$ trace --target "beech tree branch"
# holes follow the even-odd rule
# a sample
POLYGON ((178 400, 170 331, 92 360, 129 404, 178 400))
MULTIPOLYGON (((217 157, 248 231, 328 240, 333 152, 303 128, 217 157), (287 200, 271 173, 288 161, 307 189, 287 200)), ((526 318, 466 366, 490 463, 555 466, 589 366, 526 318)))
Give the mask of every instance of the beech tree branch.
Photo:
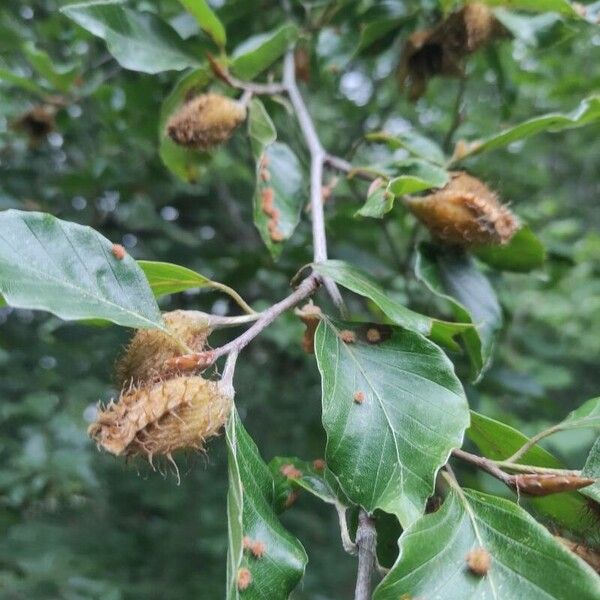
MULTIPOLYGON (((294 55, 293 50, 289 49, 284 58, 283 75, 283 82, 296 116, 311 157, 310 190, 310 197, 314 262, 321 262, 328 259, 322 194, 323 180, 323 166, 326 154, 323 148, 310 115, 296 83, 294 55)), ((343 314, 345 311, 343 300, 336 284, 330 279, 326 278, 322 281, 334 303, 343 314)))
POLYGON ((363 508, 359 513, 356 540, 356 545, 358 548, 358 566, 356 583, 354 600, 369 600, 371 596, 372 580, 373 574, 376 568, 376 535, 375 522, 367 513, 363 508))

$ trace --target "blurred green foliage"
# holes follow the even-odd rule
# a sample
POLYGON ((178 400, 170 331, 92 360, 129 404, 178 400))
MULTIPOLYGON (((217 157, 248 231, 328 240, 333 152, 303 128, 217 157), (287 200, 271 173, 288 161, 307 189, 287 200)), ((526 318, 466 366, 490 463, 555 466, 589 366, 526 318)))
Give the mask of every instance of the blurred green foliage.
MULTIPOLYGON (((14 599, 164 599, 221 597, 224 587, 226 540, 226 456, 222 439, 211 443, 206 454, 181 459, 182 483, 163 465, 164 477, 142 464, 125 464, 97 451, 84 433, 98 401, 112 397, 112 366, 128 335, 115 327, 89 328, 30 311, 2 308, 0 314, 0 597, 14 599)), ((139 258, 179 263, 233 287, 258 308, 285 296, 291 276, 312 258, 309 223, 305 217, 275 264, 252 224, 254 169, 248 140, 240 133, 214 155, 210 168, 193 184, 178 181, 163 165, 158 154, 160 106, 177 82, 177 72, 146 75, 122 69, 102 44, 58 11, 67 1, 6 2, 0 8, 0 207, 44 210, 64 219, 92 226, 139 258), (52 96, 58 109, 47 130, 27 129, 23 116, 52 96)), ((480 383, 467 389, 473 408, 531 434, 556 421, 600 389, 600 232, 599 127, 595 126, 553 134, 547 133, 465 161, 465 167, 494 187, 545 244, 549 255, 544 267, 529 274, 490 273, 507 317, 493 366, 480 383)), ((311 22, 309 78, 303 91, 325 147, 362 165, 391 157, 385 145, 364 143, 363 134, 384 130, 397 135, 417 130, 443 144, 453 124, 459 81, 435 78, 421 100, 410 104, 398 89, 394 74, 403 42, 412 31, 435 21, 449 2, 293 1, 294 17, 311 22)), ((470 58, 460 121, 453 140, 481 138, 540 113, 573 110, 585 96, 600 89, 600 29, 591 23, 550 15, 521 15, 522 36, 497 43, 470 58)), ((265 459, 290 454, 309 460, 324 455, 324 437, 320 421, 320 385, 314 360, 300 349, 301 325, 293 315, 285 315, 243 353, 236 376, 238 409, 265 459)), ((383 222, 354 216, 366 198, 366 184, 340 182, 326 207, 330 255, 366 268, 398 298, 433 316, 441 306, 410 274, 412 243, 427 236, 398 203, 383 222)), ((319 600, 350 597, 356 563, 341 550, 336 515, 306 493, 282 519, 308 550, 310 562, 305 581, 294 597, 319 600)), ((286 18, 278 2, 214 1, 227 32, 227 49, 231 52, 253 34, 276 29, 286 18)), ((204 290, 161 299, 162 309, 189 308, 221 313, 238 311, 229 299, 204 290)), ((185 39, 200 32, 195 22, 175 0, 129 2, 130 6, 160 13, 185 39)), ((593 435, 566 432, 551 439, 547 446, 569 465, 581 466, 593 435)), ((307 168, 307 156, 284 104, 265 97, 264 102, 277 127, 280 139, 292 147, 307 168)), ((189 44, 199 56, 213 45, 203 33, 189 44)), ((364 302, 348 294, 352 311, 367 314, 364 302)), ((404 150, 395 150, 394 158, 406 158, 404 150)))

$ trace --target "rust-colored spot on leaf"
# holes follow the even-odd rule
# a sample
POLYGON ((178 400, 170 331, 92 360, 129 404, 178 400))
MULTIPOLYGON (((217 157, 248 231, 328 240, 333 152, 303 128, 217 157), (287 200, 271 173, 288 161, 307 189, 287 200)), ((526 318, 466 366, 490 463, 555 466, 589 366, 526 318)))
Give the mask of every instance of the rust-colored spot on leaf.
POLYGON ((354 402, 358 404, 362 404, 365 400, 365 394, 364 392, 359 390, 360 391, 357 391, 353 394, 353 398, 354 402))
POLYGON ((119 261, 124 259, 126 255, 126 251, 124 247, 120 244, 113 244, 111 251, 114 257, 119 261))
POLYGON ((318 471, 322 471, 326 469, 327 464, 325 460, 321 458, 320 458, 313 460, 313 468, 318 471))
POLYGON ((237 579, 237 586, 240 591, 244 591, 249 587, 252 582, 252 575, 248 568, 243 567, 238 570, 237 579))
POLYGON ((320 308, 311 302, 309 302, 301 308, 296 308, 294 312, 302 321, 306 327, 302 341, 302 346, 304 351, 310 354, 314 354, 314 340, 316 329, 320 321, 322 314, 320 308))
POLYGON ((282 465, 280 469, 280 473, 289 479, 297 479, 302 477, 303 473, 292 464, 288 464, 282 465))
POLYGON ((466 559, 467 565, 471 572, 479 576, 483 576, 487 574, 491 565, 491 557, 488 551, 483 548, 477 548, 472 550, 467 554, 466 559))
POLYGON ((381 341, 382 337, 380 331, 377 329, 372 327, 367 330, 367 331, 366 335, 367 339, 370 343, 377 343, 381 341))
POLYGON ((349 330, 342 330, 340 333, 340 337, 342 341, 348 344, 353 344, 356 340, 356 335, 353 331, 349 330))

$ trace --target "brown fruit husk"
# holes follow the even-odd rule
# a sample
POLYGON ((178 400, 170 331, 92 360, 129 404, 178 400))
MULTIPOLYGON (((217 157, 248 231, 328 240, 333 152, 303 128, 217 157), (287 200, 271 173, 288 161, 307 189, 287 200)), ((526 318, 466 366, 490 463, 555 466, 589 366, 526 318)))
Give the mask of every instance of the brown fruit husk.
POLYGON ((208 93, 196 97, 188 101, 176 112, 169 119, 166 126, 167 135, 176 143, 191 148, 201 150, 207 150, 223 143, 229 139, 235 130, 246 118, 246 108, 241 104, 227 97, 212 93, 208 93))
POLYGON ((217 382, 210 381, 198 376, 181 376, 132 389, 122 392, 117 402, 112 401, 104 408, 100 410, 96 420, 88 429, 88 433, 102 448, 117 456, 145 456, 151 463, 153 456, 161 455, 169 456, 178 449, 202 449, 206 439, 218 434, 228 417, 232 406, 232 399, 221 391, 217 382))
POLYGON ((500 203, 495 193, 479 180, 463 172, 451 173, 451 180, 446 186, 438 191, 423 197, 414 197, 406 199, 406 204, 411 211, 430 231, 434 238, 443 243, 465 247, 484 245, 493 245, 506 244, 518 230, 519 224, 515 215, 505 206, 500 203))
POLYGON ((165 365, 166 360, 185 354, 189 351, 198 352, 204 349, 207 339, 211 332, 208 322, 203 320, 184 311, 171 311, 163 314, 163 319, 172 336, 155 329, 138 330, 131 340, 128 346, 116 365, 116 383, 121 387, 159 380, 168 374, 165 365))
POLYGON ((471 3, 452 13, 445 19, 432 28, 414 32, 408 39, 404 47, 397 75, 401 87, 408 86, 410 99, 415 101, 425 92, 429 79, 435 76, 464 77, 464 58, 499 37, 507 34, 506 30, 494 16, 489 7, 481 3, 471 3))

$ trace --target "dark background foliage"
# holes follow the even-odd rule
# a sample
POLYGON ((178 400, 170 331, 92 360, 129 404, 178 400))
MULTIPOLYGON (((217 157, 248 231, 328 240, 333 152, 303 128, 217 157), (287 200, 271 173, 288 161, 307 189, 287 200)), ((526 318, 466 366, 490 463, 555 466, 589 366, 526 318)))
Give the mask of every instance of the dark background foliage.
MULTIPOLYGON (((181 486, 165 464, 163 477, 142 463, 126 464, 96 450, 84 433, 97 401, 112 397, 112 367, 128 335, 115 327, 88 328, 39 313, 3 308, 0 313, 0 594, 3 598, 128 599, 218 598, 223 594, 226 548, 226 460, 223 440, 212 441, 206 454, 180 457, 181 486)), ((273 263, 251 222, 254 167, 246 137, 239 132, 194 185, 178 182, 162 164, 158 154, 159 107, 179 76, 175 72, 149 76, 121 69, 102 44, 57 11, 66 1, 7 2, 0 7, 0 66, 67 98, 51 131, 34 139, 16 124, 24 113, 41 102, 36 93, 0 80, 0 207, 39 210, 94 227, 138 258, 175 261, 232 286, 258 308, 285 296, 291 276, 312 258, 309 224, 306 216, 278 262, 273 263), (31 41, 77 77, 64 93, 32 69, 22 47, 31 41)), ((554 422, 600 389, 600 244, 598 207, 600 140, 598 125, 557 134, 545 134, 469 161, 468 168, 496 189, 548 247, 547 266, 528 275, 493 275, 507 318, 493 367, 479 385, 467 389, 473 408, 532 433, 554 422)), ((332 6, 325 23, 316 25, 306 45, 310 52, 310 76, 303 90, 326 148, 367 163, 388 150, 360 142, 364 133, 378 130, 403 131, 415 128, 443 143, 454 117, 458 80, 433 80, 425 96, 412 105, 399 91, 394 76, 403 40, 414 29, 435 21, 441 7, 435 2, 296 2, 293 9, 298 18, 332 6), (393 30, 359 50, 359 31, 383 18, 396 21, 393 30)), ((537 114, 574 109, 582 98, 600 87, 600 29, 588 23, 554 19, 536 25, 534 38, 503 41, 469 59, 463 121, 453 139, 479 137, 537 114)), ((266 460, 280 454, 312 459, 324 455, 324 436, 320 422, 320 385, 314 361, 300 350, 301 325, 293 315, 285 315, 243 353, 236 376, 239 412, 266 460)), ((433 313, 436 301, 410 277, 410 240, 426 235, 399 205, 382 222, 352 216, 366 196, 363 183, 341 183, 326 207, 331 256, 364 266, 400 298, 433 313)), ((352 591, 355 563, 342 552, 335 512, 304 494, 283 520, 308 549, 310 564, 297 598, 348 598, 352 591)), ((228 49, 233 49, 251 35, 274 28, 285 18, 277 2, 230 0, 218 10, 228 32, 228 49)), ((223 313, 237 311, 226 298, 204 292, 180 294, 161 303, 162 309, 191 308, 223 313)), ((577 432, 557 435, 549 444, 568 464, 581 464, 593 435, 577 432)), ((184 36, 198 31, 175 0, 130 3, 168 18, 184 36)), ((298 131, 281 103, 265 100, 282 138, 307 162, 298 131)), ((369 307, 350 297, 352 310, 365 313, 369 307)), ((210 46, 206 38, 195 50, 210 46)))

